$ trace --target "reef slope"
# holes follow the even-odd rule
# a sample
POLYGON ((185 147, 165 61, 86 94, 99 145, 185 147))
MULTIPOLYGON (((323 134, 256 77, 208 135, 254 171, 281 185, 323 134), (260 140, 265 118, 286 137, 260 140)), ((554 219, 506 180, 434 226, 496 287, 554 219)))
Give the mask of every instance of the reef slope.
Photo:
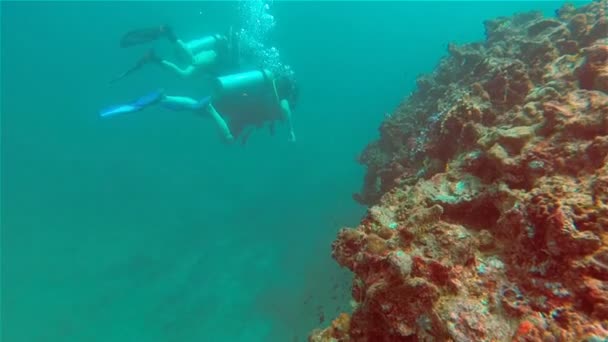
POLYGON ((419 77, 416 89, 380 127, 380 138, 368 146, 359 159, 368 168, 363 188, 354 198, 371 207, 358 227, 341 229, 332 246, 334 260, 354 273, 352 292, 354 313, 343 313, 328 326, 311 332, 310 341, 608 341, 608 26, 604 2, 594 2, 578 8, 566 4, 556 12, 556 18, 547 18, 538 13, 524 13, 485 21, 486 41, 458 46, 449 44, 448 53, 432 74, 419 77))

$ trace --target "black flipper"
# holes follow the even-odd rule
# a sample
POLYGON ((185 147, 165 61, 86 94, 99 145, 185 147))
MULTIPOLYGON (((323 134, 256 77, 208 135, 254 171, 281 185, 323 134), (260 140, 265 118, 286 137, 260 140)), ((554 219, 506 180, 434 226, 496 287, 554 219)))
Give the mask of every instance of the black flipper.
POLYGON ((114 83, 119 81, 126 77, 132 73, 140 69, 143 65, 144 64, 138 63, 126 71, 116 77, 110 81, 110 83, 114 83))
POLYGON ((165 37, 172 41, 175 41, 175 36, 171 28, 167 25, 162 25, 157 27, 149 28, 144 28, 132 30, 123 35, 120 41, 120 46, 124 48, 147 43, 157 40, 163 37, 165 37))
POLYGON ((137 63, 127 70, 121 74, 110 81, 110 83, 114 83, 128 76, 141 68, 145 65, 152 62, 157 62, 160 60, 156 54, 155 54, 154 50, 150 49, 137 63))

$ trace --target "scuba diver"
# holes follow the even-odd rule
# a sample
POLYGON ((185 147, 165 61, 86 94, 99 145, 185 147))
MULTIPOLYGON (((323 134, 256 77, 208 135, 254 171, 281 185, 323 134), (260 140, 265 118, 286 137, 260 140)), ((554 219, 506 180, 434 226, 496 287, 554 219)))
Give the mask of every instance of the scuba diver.
POLYGON ((288 142, 295 142, 295 136, 292 123, 292 112, 295 108, 298 97, 298 88, 292 75, 276 75, 267 69, 255 70, 218 77, 214 78, 214 90, 212 95, 199 100, 188 97, 165 95, 163 90, 158 90, 126 104, 113 106, 103 109, 99 114, 102 118, 128 113, 140 111, 154 105, 159 105, 174 111, 191 111, 199 115, 211 117, 217 126, 224 141, 230 143, 240 138, 244 145, 254 129, 262 127, 265 123, 269 123, 270 134, 274 136, 274 125, 277 121, 286 122, 288 126, 288 142))
POLYGON ((154 63, 173 73, 185 78, 200 74, 215 76, 221 73, 238 67, 239 60, 238 37, 231 27, 227 35, 218 34, 206 36, 186 42, 178 38, 171 27, 167 25, 162 25, 157 27, 138 29, 127 32, 121 39, 120 46, 126 48, 151 42, 165 37, 175 47, 178 57, 185 61, 186 67, 181 67, 173 62, 159 57, 152 48, 132 67, 112 80, 111 83, 119 81, 148 64, 154 63))

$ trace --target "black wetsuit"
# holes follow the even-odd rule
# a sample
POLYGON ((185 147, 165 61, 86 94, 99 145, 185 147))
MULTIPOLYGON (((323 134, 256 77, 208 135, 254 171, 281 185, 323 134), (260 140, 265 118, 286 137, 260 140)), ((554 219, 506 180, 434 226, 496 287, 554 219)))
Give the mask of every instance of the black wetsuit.
POLYGON ((234 136, 238 136, 247 126, 261 127, 266 123, 270 123, 283 118, 280 102, 282 94, 278 94, 278 89, 272 79, 265 79, 263 84, 246 87, 244 87, 237 92, 232 92, 228 94, 217 93, 213 101, 213 105, 217 110, 227 121, 234 136))

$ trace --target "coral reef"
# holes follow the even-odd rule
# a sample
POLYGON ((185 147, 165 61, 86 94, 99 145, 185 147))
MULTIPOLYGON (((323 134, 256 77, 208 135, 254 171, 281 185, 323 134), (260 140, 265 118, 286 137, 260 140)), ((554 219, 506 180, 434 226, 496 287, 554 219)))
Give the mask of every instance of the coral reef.
POLYGON ((359 160, 368 167, 363 189, 354 199, 371 207, 358 227, 341 229, 332 246, 334 260, 354 273, 352 288, 353 314, 343 313, 326 328, 313 331, 308 340, 314 341, 608 341, 608 25, 605 18, 606 2, 597 1, 578 8, 567 4, 556 12, 556 18, 546 18, 538 13, 524 13, 485 22, 486 42, 447 47, 449 55, 442 60, 433 74, 419 77, 416 91, 380 126, 380 140, 369 144, 359 160))

